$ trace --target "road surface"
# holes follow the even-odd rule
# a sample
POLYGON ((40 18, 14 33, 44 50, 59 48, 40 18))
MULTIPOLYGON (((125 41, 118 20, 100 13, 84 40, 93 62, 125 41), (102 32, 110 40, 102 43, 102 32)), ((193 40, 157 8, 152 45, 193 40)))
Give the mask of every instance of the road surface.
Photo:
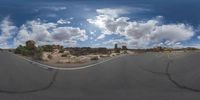
POLYGON ((45 69, 29 62, 25 60, 13 55, 7 52, 0 52, 0 99, 3 100, 200 100, 200 60, 200 53, 197 52, 193 53, 189 52, 185 53, 178 52, 170 53, 149 53, 137 55, 131 55, 119 57, 97 65, 87 68, 80 69, 74 70, 61 70, 45 69))

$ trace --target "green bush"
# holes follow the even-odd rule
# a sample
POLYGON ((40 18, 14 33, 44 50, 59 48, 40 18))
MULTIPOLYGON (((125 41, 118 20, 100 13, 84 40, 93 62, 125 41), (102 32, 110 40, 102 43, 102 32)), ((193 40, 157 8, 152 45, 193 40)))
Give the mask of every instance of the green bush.
POLYGON ((64 53, 64 51, 66 50, 62 49, 58 52, 60 53, 64 53))
POLYGON ((29 51, 26 49, 22 49, 21 52, 22 55, 25 56, 29 56, 29 51))
POLYGON ((44 45, 46 46, 42 46, 42 49, 46 52, 52 52, 53 50, 53 46, 51 45, 44 45))
POLYGON ((17 54, 21 54, 23 49, 25 48, 21 45, 20 45, 16 48, 15 53, 17 54))
POLYGON ((98 56, 93 56, 95 57, 91 57, 90 60, 99 60, 98 56))
POLYGON ((33 56, 35 52, 35 50, 30 50, 25 46, 20 45, 20 46, 16 48, 15 53, 18 54, 22 54, 24 56, 33 56))
POLYGON ((35 53, 34 55, 34 59, 38 60, 42 60, 43 49, 42 48, 38 48, 35 53))
POLYGON ((69 54, 63 54, 60 56, 65 57, 69 56, 67 55, 69 54))

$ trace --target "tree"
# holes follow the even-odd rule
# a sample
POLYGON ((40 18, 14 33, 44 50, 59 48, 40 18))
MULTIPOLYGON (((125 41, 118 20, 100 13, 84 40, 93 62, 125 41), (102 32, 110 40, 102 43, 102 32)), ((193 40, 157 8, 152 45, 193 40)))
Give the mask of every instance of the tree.
POLYGON ((21 54, 25 56, 33 56, 35 53, 37 49, 37 47, 35 45, 35 41, 31 40, 30 40, 26 42, 26 46, 19 45, 16 49, 15 52, 17 54, 21 54))
POLYGON ((35 50, 36 48, 35 43, 36 42, 32 40, 28 40, 26 43, 26 48, 29 50, 35 50))
POLYGON ((46 45, 42 46, 42 49, 46 52, 52 52, 53 50, 53 46, 51 45, 46 45))
POLYGON ((34 54, 34 57, 33 58, 37 60, 41 60, 42 58, 43 50, 40 46, 39 49, 38 47, 34 54))

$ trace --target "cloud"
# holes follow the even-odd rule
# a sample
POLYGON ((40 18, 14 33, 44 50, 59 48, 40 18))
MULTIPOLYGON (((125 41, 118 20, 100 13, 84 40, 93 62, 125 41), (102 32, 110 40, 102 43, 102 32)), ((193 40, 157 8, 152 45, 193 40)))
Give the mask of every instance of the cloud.
POLYGON ((200 40, 200 36, 196 36, 198 37, 196 38, 200 40))
POLYGON ((27 40, 30 39, 34 40, 42 44, 44 44, 46 42, 56 43, 61 42, 66 42, 66 40, 69 44, 69 41, 74 41, 78 40, 83 41, 87 39, 86 31, 79 28, 69 27, 65 26, 59 27, 57 23, 46 22, 46 23, 39 20, 33 20, 35 21, 30 21, 23 25, 21 27, 17 36, 16 35, 16 40, 20 40, 19 41, 23 40, 22 43, 27 40))
POLYGON ((85 35, 86 31, 84 30, 79 29, 81 28, 66 27, 59 27, 54 29, 53 30, 53 34, 52 35, 55 40, 60 40, 61 41, 66 40, 70 40, 77 39, 83 41, 87 39, 87 36, 85 35))
MULTIPOLYGON (((104 13, 105 9, 100 10, 99 8, 97 11, 98 14, 95 19, 87 19, 87 20, 89 23, 94 25, 100 29, 102 33, 97 39, 101 39, 106 37, 108 35, 114 34, 124 36, 128 39, 127 44, 128 42, 129 46, 138 47, 143 47, 152 46, 156 44, 163 43, 164 45, 166 41, 170 41, 172 43, 170 44, 175 44, 178 42, 189 40, 194 34, 195 33, 193 28, 192 27, 192 26, 181 23, 175 24, 162 24, 161 19, 164 17, 160 16, 156 17, 155 19, 151 19, 146 21, 139 21, 129 20, 131 19, 127 17, 123 17, 119 16, 122 12, 124 10, 114 9, 113 9, 115 18, 113 15, 108 15, 110 14, 104 13), (101 13, 98 12, 101 11, 101 13)), ((111 9, 107 10, 110 12, 113 10, 111 9)))
POLYGON ((97 9, 96 11, 98 14, 107 15, 114 17, 117 17, 122 14, 126 14, 130 12, 126 11, 128 10, 124 8, 125 9, 119 8, 112 8, 114 9, 108 8, 105 8, 101 9, 97 9))
POLYGON ((188 26, 184 24, 168 24, 170 25, 165 25, 157 26, 156 25, 155 30, 152 31, 151 38, 157 40, 161 40, 166 39, 172 41, 184 41, 190 39, 194 34, 194 32, 191 26, 188 26))
POLYGON ((119 17, 121 15, 130 14, 131 13, 135 13, 147 11, 150 11, 150 9, 135 7, 122 7, 118 8, 108 8, 96 9, 96 12, 101 15, 107 15, 111 17, 119 17))
POLYGON ((120 46, 126 45, 124 46, 128 45, 126 41, 127 40, 121 39, 114 39, 107 41, 103 42, 103 45, 107 45, 105 46, 113 48, 115 44, 119 44, 117 45, 120 46))
POLYGON ((11 48, 12 48, 8 43, 4 42, 2 43, 0 43, 0 48, 6 49, 11 48))
POLYGON ((0 26, 1 33, 0 36, 0 46, 2 47, 6 47, 6 48, 9 46, 6 46, 7 44, 8 39, 10 39, 16 34, 15 31, 16 29, 17 31, 17 27, 12 24, 14 23, 11 22, 9 17, 6 17, 1 21, 0 26))
POLYGON ((18 28, 15 26, 13 26, 11 21, 6 18, 2 21, 1 26, 2 33, 0 36, 0 45, 2 48, 9 47, 16 47, 21 44, 23 44, 28 40, 33 40, 37 42, 39 44, 37 45, 52 44, 60 44, 66 46, 73 46, 77 44, 77 41, 84 41, 88 38, 84 29, 80 29, 79 27, 74 27, 62 26, 61 28, 60 24, 52 22, 45 22, 40 20, 40 19, 29 21, 22 25, 18 28), (8 39, 12 39, 13 43, 14 44, 8 44, 8 39), (14 32, 15 34, 13 35, 12 33, 14 32), (12 30, 16 29, 15 30, 15 31, 12 30), (16 30, 17 29, 19 30, 16 30))
POLYGON ((11 22, 9 17, 5 17, 2 22, 1 21, 0 28, 2 33, 3 34, 1 35, 10 36, 16 28, 16 26, 14 26, 12 22, 11 22))
POLYGON ((50 6, 46 7, 42 7, 34 10, 37 12, 40 10, 45 9, 55 11, 59 11, 66 10, 68 8, 64 6, 56 6, 58 7, 54 6, 50 6))
POLYGON ((70 24, 71 22, 67 20, 61 19, 60 19, 56 22, 59 24, 70 24))

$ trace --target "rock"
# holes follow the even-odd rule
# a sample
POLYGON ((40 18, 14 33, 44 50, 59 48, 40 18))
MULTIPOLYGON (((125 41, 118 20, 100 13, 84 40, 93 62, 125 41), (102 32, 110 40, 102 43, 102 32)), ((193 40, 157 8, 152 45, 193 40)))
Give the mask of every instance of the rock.
POLYGON ((49 57, 50 53, 46 52, 45 51, 42 55, 42 60, 45 61, 49 61, 50 60, 49 57))
POLYGON ((100 56, 98 55, 90 55, 90 60, 99 60, 100 58, 100 56))
POLYGON ((79 61, 83 63, 86 62, 90 61, 90 58, 85 56, 82 56, 78 58, 81 60, 79 61))
POLYGON ((105 58, 110 56, 109 55, 100 55, 101 58, 105 58))
POLYGON ((119 53, 113 53, 109 55, 111 56, 111 57, 119 55, 119 53))
POLYGON ((66 64, 64 63, 70 63, 70 60, 68 59, 62 59, 64 60, 60 60, 56 63, 66 64))

